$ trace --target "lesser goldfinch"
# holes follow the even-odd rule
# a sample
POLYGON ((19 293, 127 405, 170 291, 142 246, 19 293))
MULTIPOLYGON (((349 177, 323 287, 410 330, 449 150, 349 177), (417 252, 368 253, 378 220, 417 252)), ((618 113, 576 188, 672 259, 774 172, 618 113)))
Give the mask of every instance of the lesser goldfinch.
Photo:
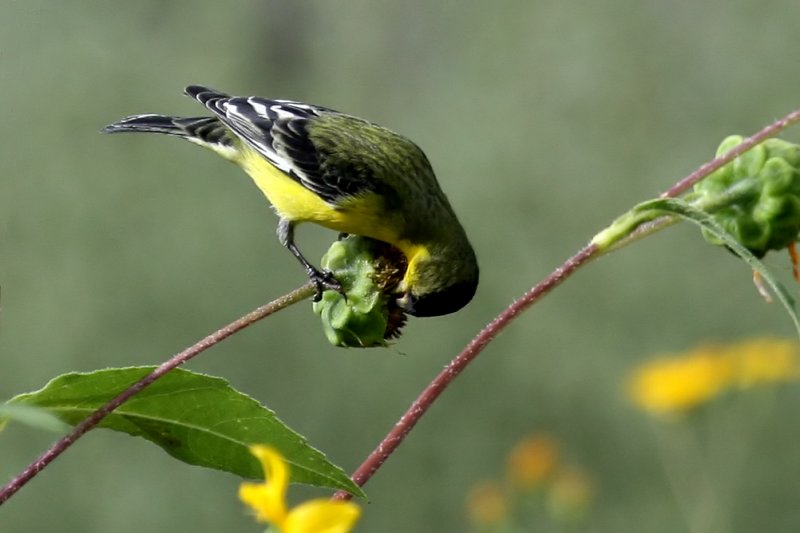
POLYGON ((102 132, 148 132, 176 136, 210 149, 244 169, 269 200, 280 218, 277 231, 280 242, 302 263, 317 288, 317 300, 323 289, 340 290, 340 285, 329 272, 316 269, 300 252, 294 242, 294 225, 303 222, 312 222, 342 233, 365 236, 394 245, 407 258, 407 269, 402 280, 392 292, 397 295, 397 305, 413 316, 439 316, 457 311, 471 300, 477 288, 479 271, 475 254, 463 228, 441 188, 424 152, 409 139, 368 121, 327 108, 294 101, 265 99, 258 97, 233 97, 203 86, 188 86, 184 92, 205 106, 214 116, 184 118, 154 114, 130 116, 108 126, 102 132))

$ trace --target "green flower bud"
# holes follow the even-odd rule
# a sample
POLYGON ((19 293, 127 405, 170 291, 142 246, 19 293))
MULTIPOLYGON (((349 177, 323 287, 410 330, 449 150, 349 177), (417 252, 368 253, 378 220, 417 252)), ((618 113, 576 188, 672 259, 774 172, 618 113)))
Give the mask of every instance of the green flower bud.
MULTIPOLYGON (((698 207, 707 209, 719 224, 757 257, 762 257, 770 250, 783 249, 796 241, 800 230, 800 146, 778 139, 768 139, 740 156, 695 185, 692 197, 698 207)), ((743 140, 742 136, 729 136, 718 147, 717 156, 724 154, 743 140)), ((704 237, 711 243, 721 245, 722 241, 704 230, 704 237)))
POLYGON ((405 270, 405 258, 399 251, 384 243, 365 237, 351 235, 333 243, 323 258, 321 264, 322 268, 331 271, 342 286, 344 295, 334 291, 325 291, 320 301, 313 304, 314 311, 321 316, 324 331, 327 338, 334 346, 349 347, 364 347, 385 346, 387 340, 398 336, 406 318, 402 310, 395 305, 395 297, 387 292, 400 281, 405 270))

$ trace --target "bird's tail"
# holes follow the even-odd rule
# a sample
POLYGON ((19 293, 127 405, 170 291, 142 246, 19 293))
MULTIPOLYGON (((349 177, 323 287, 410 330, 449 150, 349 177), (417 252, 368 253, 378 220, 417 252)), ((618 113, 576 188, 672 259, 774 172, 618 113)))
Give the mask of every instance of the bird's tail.
POLYGON ((146 114, 127 117, 105 127, 100 132, 105 133, 125 133, 129 132, 162 134, 179 137, 212 150, 230 160, 235 160, 239 153, 235 144, 235 138, 227 127, 215 117, 196 117, 184 118, 153 114, 146 114))

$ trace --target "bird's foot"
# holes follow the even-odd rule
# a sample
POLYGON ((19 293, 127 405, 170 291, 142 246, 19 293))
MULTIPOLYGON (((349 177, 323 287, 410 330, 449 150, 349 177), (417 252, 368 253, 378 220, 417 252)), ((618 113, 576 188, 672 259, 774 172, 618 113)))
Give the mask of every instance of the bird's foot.
POLYGON ((332 272, 325 270, 314 270, 308 272, 310 281, 314 284, 316 291, 313 301, 318 302, 321 300, 323 292, 326 290, 332 290, 337 292, 342 295, 346 300, 346 295, 340 282, 335 277, 332 272))

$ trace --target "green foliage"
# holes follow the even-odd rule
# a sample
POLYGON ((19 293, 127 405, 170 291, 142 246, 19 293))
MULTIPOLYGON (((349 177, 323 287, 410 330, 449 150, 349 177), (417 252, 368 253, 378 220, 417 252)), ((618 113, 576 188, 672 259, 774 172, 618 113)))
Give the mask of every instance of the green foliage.
MULTIPOLYGON (((713 212, 713 220, 757 257, 762 257, 770 250, 783 249, 796 240, 800 229, 800 146, 780 139, 768 139, 710 175, 695 185, 693 198, 705 209, 713 212)), ((718 156, 725 153, 742 141, 742 137, 734 135, 726 138, 720 145, 717 151, 718 156)), ((703 233, 708 242, 719 245, 727 245, 726 241, 704 226, 703 233)))
POLYGON ((10 420, 16 421, 27 425, 36 428, 54 432, 65 432, 69 429, 69 425, 64 423, 57 417, 47 410, 30 405, 5 403, 0 406, 0 431, 4 428, 10 420))
MULTIPOLYGON (((365 495, 341 469, 329 462, 322 453, 310 446, 304 438, 289 428, 269 410, 251 398, 233 389, 225 380, 177 368, 143 390, 105 418, 99 426, 144 438, 154 443, 176 458, 187 463, 225 471, 249 478, 264 477, 259 464, 247 448, 253 444, 269 444, 280 451, 291 466, 291 478, 293 482, 345 490, 360 496, 365 495)), ((46 409, 64 422, 75 425, 134 383, 153 371, 154 367, 129 367, 82 373, 70 373, 55 378, 39 391, 18 395, 8 402, 13 406, 35 406, 46 409)))

